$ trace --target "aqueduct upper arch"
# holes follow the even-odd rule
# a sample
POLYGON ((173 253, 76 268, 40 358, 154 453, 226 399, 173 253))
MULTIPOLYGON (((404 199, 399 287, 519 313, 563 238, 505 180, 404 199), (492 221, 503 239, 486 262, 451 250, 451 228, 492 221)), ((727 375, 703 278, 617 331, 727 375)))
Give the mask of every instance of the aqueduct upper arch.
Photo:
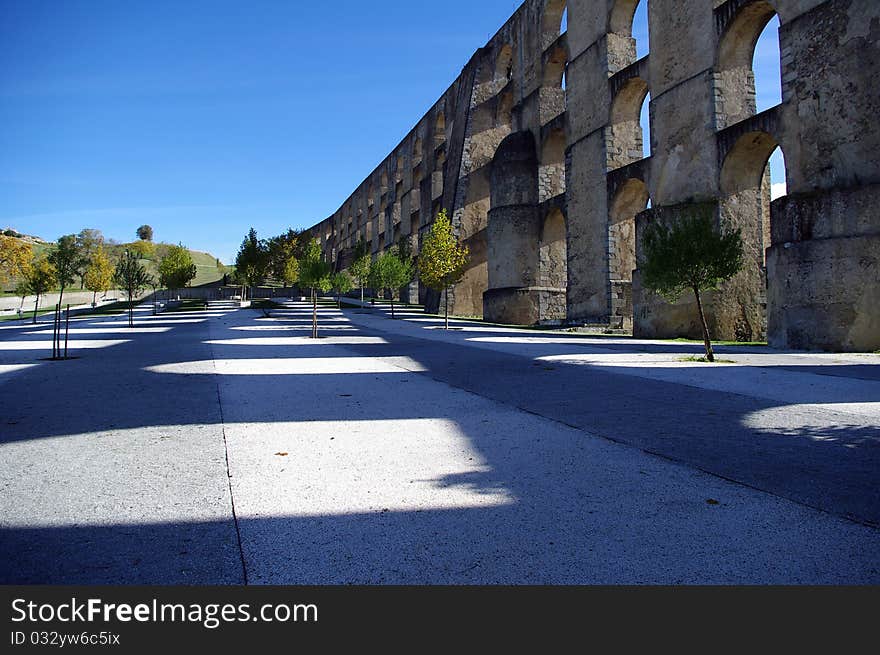
MULTIPOLYGON (((642 288, 636 258, 639 233, 650 220, 673 221, 693 203, 714 203, 720 226, 743 228, 750 256, 748 269, 711 300, 715 335, 727 338, 757 338, 766 332, 773 345, 874 350, 880 347, 880 220, 874 208, 880 203, 880 132, 875 125, 880 99, 875 92, 880 64, 877 24, 880 19, 880 4, 866 0, 646 0, 650 50, 636 46, 633 21, 640 0, 527 0, 471 60, 435 105, 336 213, 313 229, 339 263, 360 236, 372 241, 375 253, 410 235, 416 249, 440 208, 446 208, 458 232, 476 254, 463 283, 452 293, 453 312, 512 323, 546 321, 629 325, 640 336, 677 336, 693 332, 687 299, 673 306, 642 288), (782 104, 757 113, 752 62, 758 37, 775 15, 779 21, 782 104), (510 151, 501 144, 534 149, 528 165, 517 168, 517 184, 535 191, 514 211, 503 189, 510 151), (766 160, 777 145, 785 152, 788 196, 770 202, 766 160), (650 97, 650 149, 646 148, 638 114, 650 97), (513 223, 501 221, 505 213, 519 216, 513 223)), ((407 293, 435 307, 438 300, 414 284, 407 293)))

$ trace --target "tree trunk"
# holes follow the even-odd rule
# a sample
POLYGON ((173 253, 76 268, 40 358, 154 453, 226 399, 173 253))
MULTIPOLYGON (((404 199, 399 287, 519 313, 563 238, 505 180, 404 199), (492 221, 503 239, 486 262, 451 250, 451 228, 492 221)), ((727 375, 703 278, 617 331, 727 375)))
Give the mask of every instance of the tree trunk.
POLYGON ((316 289, 312 287, 313 315, 312 336, 313 340, 318 338, 317 310, 317 298, 316 289))
POLYGON ((448 293, 449 287, 446 287, 444 291, 445 300, 444 305, 445 329, 448 330, 449 326, 448 309, 449 311, 448 302, 448 293))
POLYGON ((360 287, 360 296, 361 306, 365 305, 364 304, 364 288, 362 284, 360 287))
POLYGON ((93 294, 93 306, 96 305, 96 299, 97 291, 94 291, 93 294))
POLYGON ((35 301, 35 305, 32 323, 36 324, 36 321, 38 309, 40 294, 37 294, 36 297, 35 301))
POLYGON ((392 296, 390 303, 391 301, 391 318, 393 319, 395 318, 394 307, 394 301, 392 296))
POLYGON ((65 289, 66 288, 62 285, 60 289, 59 299, 58 300, 58 304, 60 305, 63 298, 63 294, 65 289))
POLYGON ((129 328, 133 328, 133 293, 129 292, 129 328))
POLYGON ((715 361, 707 323, 702 304, 699 288, 694 287, 694 291, 701 322, 705 349, 706 353, 706 358, 710 363, 715 361))

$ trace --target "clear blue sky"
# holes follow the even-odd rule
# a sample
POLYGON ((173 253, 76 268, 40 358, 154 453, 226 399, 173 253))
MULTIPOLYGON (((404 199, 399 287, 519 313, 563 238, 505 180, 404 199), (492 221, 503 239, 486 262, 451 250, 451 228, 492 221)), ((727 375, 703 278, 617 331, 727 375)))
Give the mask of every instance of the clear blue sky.
MULTIPOLYGON (((521 3, 517 0, 449 0, 441 5, 409 1, 311 3, 283 1, 0 0, 0 224, 50 239, 91 226, 120 241, 132 240, 139 224, 152 224, 157 241, 181 242, 231 261, 247 228, 253 225, 261 236, 271 236, 291 227, 305 227, 331 214, 370 171, 388 154, 455 78, 474 51, 489 39, 521 3)), ((647 32, 641 11, 635 35, 647 32)))

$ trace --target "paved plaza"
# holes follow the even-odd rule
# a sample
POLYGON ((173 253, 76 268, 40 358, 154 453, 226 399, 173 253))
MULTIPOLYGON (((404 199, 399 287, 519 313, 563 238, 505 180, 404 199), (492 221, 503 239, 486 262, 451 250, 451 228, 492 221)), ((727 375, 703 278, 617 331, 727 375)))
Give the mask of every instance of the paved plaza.
POLYGON ((503 328, 457 320, 447 333, 438 319, 411 312, 392 322, 385 310, 320 308, 322 339, 309 340, 311 308, 302 302, 269 312, 216 305, 207 311, 153 314, 150 307, 139 307, 134 330, 123 317, 72 318, 70 350, 76 359, 51 363, 51 323, 0 325, 0 583, 338 584, 621 584, 880 583, 880 356, 786 353, 763 347, 718 347, 718 357, 733 362, 711 365, 683 360, 701 353, 701 344, 503 328))

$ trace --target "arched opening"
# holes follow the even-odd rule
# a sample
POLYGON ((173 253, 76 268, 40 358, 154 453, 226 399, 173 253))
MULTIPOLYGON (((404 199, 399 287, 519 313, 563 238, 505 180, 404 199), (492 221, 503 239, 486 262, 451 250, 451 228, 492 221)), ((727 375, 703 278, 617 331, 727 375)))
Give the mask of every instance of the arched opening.
POLYGON ((632 275, 637 266, 636 255, 636 215, 648 208, 650 202, 648 188, 641 179, 629 179, 621 186, 613 198, 609 213, 608 240, 608 260, 610 287, 610 308, 611 322, 614 327, 632 331, 633 323, 632 275))
POLYGON ((650 129, 648 112, 649 100, 648 83, 640 78, 630 78, 617 92, 611 106, 608 136, 608 169, 613 170, 629 164, 650 155, 650 129))
POLYGON ((435 124, 434 133, 434 145, 435 149, 441 147, 446 141, 446 124, 445 115, 442 111, 438 113, 435 124))
POLYGON ((566 0, 546 0, 542 22, 542 50, 549 48, 567 29, 567 11, 566 0))
POLYGON ((538 183, 539 202, 543 202, 564 193, 566 188, 565 177, 565 157, 566 137, 563 129, 554 129, 547 137, 542 147, 538 183))
POLYGON ((766 132, 751 132, 741 136, 725 158, 721 172, 720 188, 722 197, 721 206, 721 219, 725 225, 742 230, 744 243, 752 259, 763 267, 766 261, 766 251, 772 244, 770 203, 787 193, 785 182, 772 183, 771 169, 775 169, 777 178, 786 179, 784 155, 776 139, 766 132))
POLYGON ((566 108, 565 87, 565 75, 568 55, 564 47, 558 46, 548 55, 545 61, 542 87, 540 93, 540 112, 542 126, 564 112, 566 108))
POLYGON ((620 44, 626 53, 621 68, 649 54, 648 0, 616 0, 612 8, 609 18, 609 33, 626 40, 620 44))
MULTIPOLYGON (((538 282, 542 286, 557 289, 566 289, 567 283, 566 225, 563 213, 557 208, 553 208, 547 215, 544 220, 540 237, 539 266, 540 273, 538 282)), ((552 318, 545 316, 541 318, 552 318)))
POLYGON ((414 143, 413 150, 413 166, 414 168, 421 162, 422 158, 422 153, 423 147, 421 138, 416 138, 414 143))
POLYGON ((772 6, 765 0, 755 0, 744 4, 727 25, 720 39, 716 67, 716 122, 719 130, 751 117, 758 111, 774 106, 781 101, 780 56, 778 38, 778 19, 772 6), (756 78, 760 78, 760 99, 757 92, 756 78))
POLYGON ((513 51, 510 45, 505 44, 501 49, 496 60, 495 73, 495 81, 502 80, 506 82, 512 80, 513 70, 513 51))

